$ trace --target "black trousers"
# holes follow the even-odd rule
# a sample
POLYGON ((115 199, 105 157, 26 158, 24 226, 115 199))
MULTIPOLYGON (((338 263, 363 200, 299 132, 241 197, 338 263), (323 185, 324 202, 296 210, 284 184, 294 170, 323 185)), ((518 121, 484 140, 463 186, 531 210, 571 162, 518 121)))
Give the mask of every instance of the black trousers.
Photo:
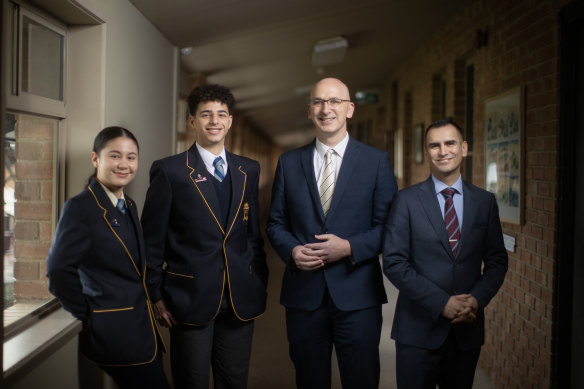
POLYGON ((437 385, 442 389, 472 389, 476 368, 480 353, 480 347, 468 350, 461 349, 452 331, 451 330, 445 342, 439 349, 430 350, 406 345, 396 342, 396 373, 398 389, 435 389, 437 385))
POLYGON ((224 299, 220 312, 213 322, 205 326, 194 326, 180 325, 170 328, 171 340, 171 366, 175 389, 209 389, 210 367, 213 372, 214 389, 245 389, 247 386, 254 321, 243 322, 237 319, 228 302, 224 299))
POLYGON ((171 389, 163 370, 163 364, 160 355, 155 358, 153 362, 144 365, 126 366, 100 366, 106 373, 112 377, 120 389, 171 389))

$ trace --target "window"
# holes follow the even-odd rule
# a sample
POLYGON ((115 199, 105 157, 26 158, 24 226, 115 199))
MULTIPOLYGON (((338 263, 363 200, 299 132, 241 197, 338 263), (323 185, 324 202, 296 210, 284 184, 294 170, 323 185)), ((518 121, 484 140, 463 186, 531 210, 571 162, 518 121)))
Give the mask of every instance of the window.
POLYGON ((45 274, 45 261, 51 242, 56 217, 58 173, 57 145, 61 120, 65 117, 64 93, 65 51, 65 27, 22 8, 19 4, 9 2, 8 66, 6 98, 4 145, 4 275, 3 279, 4 295, 4 325, 8 326, 51 299, 45 274))
POLYGON ((65 27, 49 21, 25 9, 14 3, 10 3, 11 7, 8 19, 9 29, 9 46, 10 50, 8 72, 9 88, 6 102, 7 108, 25 112, 34 112, 39 114, 61 118, 65 117, 64 92, 65 57, 66 33, 65 27))

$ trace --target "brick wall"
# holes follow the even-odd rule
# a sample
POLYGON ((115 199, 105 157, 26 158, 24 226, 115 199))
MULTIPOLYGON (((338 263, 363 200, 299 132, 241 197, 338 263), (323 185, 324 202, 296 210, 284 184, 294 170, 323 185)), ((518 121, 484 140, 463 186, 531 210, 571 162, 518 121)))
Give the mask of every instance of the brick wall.
MULTIPOLYGON (((464 126, 466 118, 464 68, 471 62, 475 67, 474 112, 473 183, 484 188, 485 177, 484 104, 486 100, 517 86, 524 86, 526 93, 525 103, 524 204, 525 222, 521 225, 503 223, 504 232, 516 238, 517 248, 515 253, 510 253, 509 271, 502 289, 486 309, 486 343, 482 351, 480 364, 499 388, 546 388, 551 386, 553 303, 558 178, 559 54, 559 9, 569 1, 504 0, 500 1, 477 0, 471 2, 448 21, 430 43, 413 56, 388 78, 386 90, 388 112, 396 111, 397 117, 387 119, 388 123, 397 122, 392 130, 403 127, 408 145, 413 136, 413 124, 420 123, 427 125, 435 119, 440 106, 440 77, 446 80, 446 114, 464 126), (488 31, 487 46, 477 47, 477 30, 488 31), (401 91, 397 96, 398 101, 392 101, 396 86, 401 91)), ((411 148, 406 148, 404 158, 413 184, 428 178, 428 166, 414 164, 411 148)))
POLYGON ((15 216, 14 231, 14 276, 16 280, 14 287, 15 300, 42 299, 50 297, 47 286, 45 260, 51 243, 53 227, 53 193, 54 161, 53 154, 56 130, 56 121, 49 119, 32 117, 25 115, 17 115, 17 121, 15 131, 16 138, 15 191, 16 202, 14 209, 15 216))

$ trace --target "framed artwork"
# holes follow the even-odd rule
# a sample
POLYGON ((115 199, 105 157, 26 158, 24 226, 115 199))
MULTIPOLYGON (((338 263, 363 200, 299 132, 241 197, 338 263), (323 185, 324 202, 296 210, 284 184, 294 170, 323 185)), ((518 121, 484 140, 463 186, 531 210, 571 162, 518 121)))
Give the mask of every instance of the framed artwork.
POLYGON ((523 139, 524 127, 524 91, 523 87, 518 87, 485 101, 485 120, 486 156, 485 167, 486 189, 495 194, 498 202, 500 217, 502 221, 518 224, 523 224, 524 190, 524 143, 523 139))
POLYGON ((419 123, 414 126, 414 158, 416 164, 420 164, 424 163, 424 127, 423 123, 419 123))

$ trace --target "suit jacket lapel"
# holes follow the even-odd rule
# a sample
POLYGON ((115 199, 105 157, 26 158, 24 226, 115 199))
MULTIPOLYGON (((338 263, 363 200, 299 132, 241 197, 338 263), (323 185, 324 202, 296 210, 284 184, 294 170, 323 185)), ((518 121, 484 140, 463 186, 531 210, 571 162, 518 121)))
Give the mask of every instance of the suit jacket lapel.
POLYGON ((474 205, 476 204, 475 193, 471 186, 463 182, 463 222, 461 230, 461 234, 457 258, 459 258, 464 246, 465 241, 465 237, 469 236, 472 230, 472 226, 476 217, 477 213, 477 207, 474 205))
POLYGON ((445 250, 450 256, 452 260, 454 260, 443 218, 438 201, 436 197, 435 187, 431 177, 420 186, 419 199, 421 204, 435 232, 438 236, 445 250))
POLYGON ((226 227, 226 236, 230 233, 235 220, 240 212, 247 183, 247 174, 234 158, 233 154, 227 152, 226 154, 229 172, 231 179, 231 202, 229 212, 229 218, 226 227))
POLYGON ((301 162, 306 181, 316 210, 317 209, 323 223, 325 219, 320 201, 320 197, 318 191, 318 186, 316 180, 314 169, 314 156, 315 142, 313 142, 306 146, 302 152, 301 157, 301 162))
POLYGON ((210 180, 215 178, 211 176, 207 170, 205 165, 199 154, 195 144, 187 151, 187 166, 190 171, 189 175, 191 180, 194 185, 197 192, 203 199, 209 211, 215 220, 217 225, 224 235, 225 233, 219 220, 222 220, 221 210, 213 184, 210 180))

